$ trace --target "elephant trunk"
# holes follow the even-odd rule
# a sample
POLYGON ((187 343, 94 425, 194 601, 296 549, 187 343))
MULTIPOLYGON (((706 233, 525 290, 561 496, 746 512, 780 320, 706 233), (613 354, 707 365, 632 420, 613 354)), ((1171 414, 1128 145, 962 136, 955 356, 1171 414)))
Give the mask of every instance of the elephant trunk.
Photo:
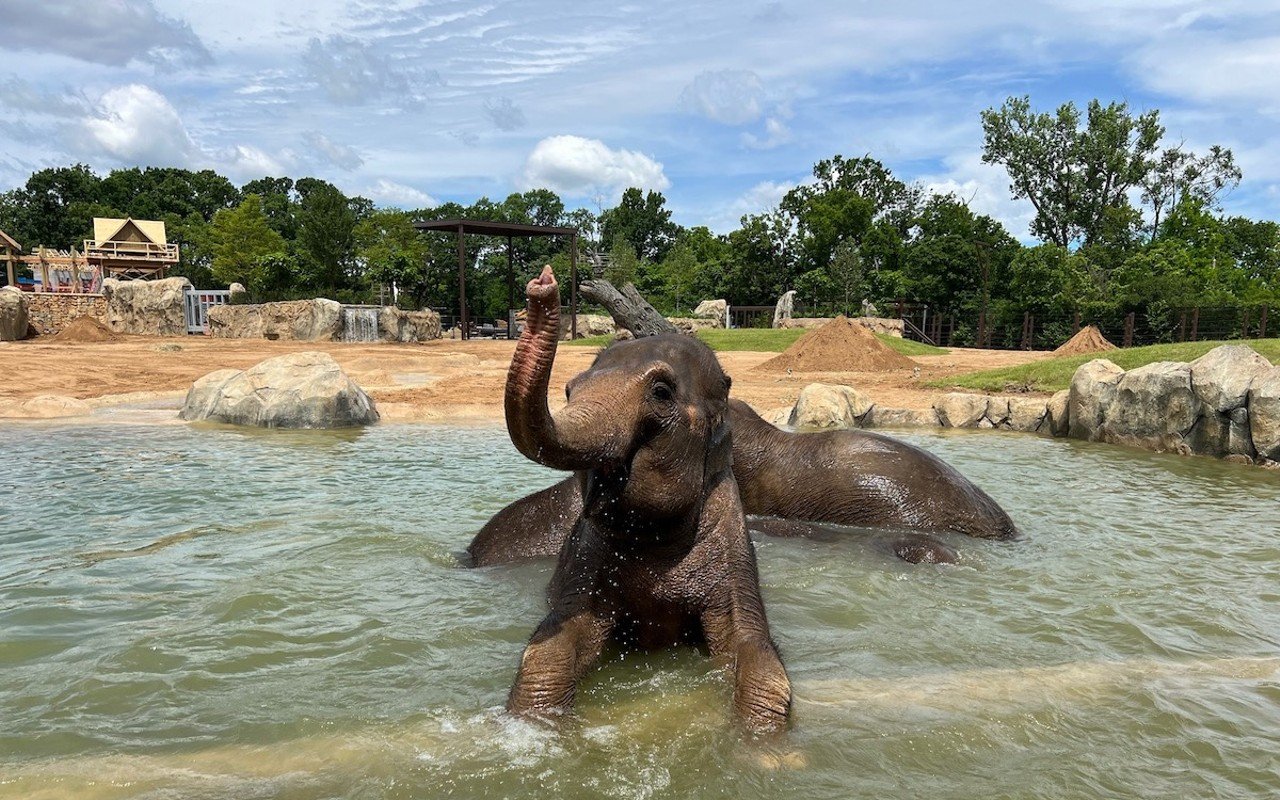
POLYGON ((505 392, 505 415, 510 436, 517 449, 529 459, 554 469, 576 471, 611 465, 625 457, 626 447, 617 409, 589 399, 571 403, 554 416, 548 408, 547 393, 560 333, 558 285, 548 265, 527 287, 528 305, 526 324, 517 345, 509 371, 505 392))

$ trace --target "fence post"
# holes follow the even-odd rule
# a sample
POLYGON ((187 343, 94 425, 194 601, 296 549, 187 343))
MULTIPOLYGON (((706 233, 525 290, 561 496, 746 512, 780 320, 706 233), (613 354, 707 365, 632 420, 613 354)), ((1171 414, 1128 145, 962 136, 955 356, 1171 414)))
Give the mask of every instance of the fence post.
POLYGON ((1266 339, 1266 332, 1268 313, 1268 306, 1264 305, 1261 310, 1260 323, 1260 329, 1259 338, 1266 339))
POLYGON ((1242 320, 1241 339, 1249 339, 1249 322, 1250 310, 1247 306, 1242 309, 1242 320))
POLYGON ((1180 312, 1178 342, 1186 342, 1186 311, 1180 312))
POLYGON ((1022 325, 1022 334, 1020 348, 1024 350, 1028 349, 1029 329, 1030 311, 1024 311, 1024 317, 1022 325))
POLYGON ((978 348, 983 348, 986 335, 986 326, 985 309, 979 311, 978 335, 976 345, 978 348))
POLYGON ((1073 334, 1078 333, 1081 327, 1081 316, 1079 311, 1074 312, 1073 329, 1073 334))
POLYGON ((1136 312, 1130 312, 1126 315, 1125 324, 1122 346, 1128 348, 1132 346, 1133 342, 1135 320, 1136 312))
POLYGON ((1197 332, 1198 326, 1199 308, 1196 306, 1193 310, 1192 324, 1190 338, 1192 342, 1197 341, 1197 332))

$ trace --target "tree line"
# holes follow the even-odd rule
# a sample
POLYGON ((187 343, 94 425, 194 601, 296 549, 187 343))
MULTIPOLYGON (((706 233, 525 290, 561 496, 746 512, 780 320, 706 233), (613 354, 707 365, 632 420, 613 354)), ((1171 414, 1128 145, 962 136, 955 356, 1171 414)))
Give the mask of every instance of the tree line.
MULTIPOLYGON (((627 189, 613 208, 568 208, 554 192, 543 189, 413 210, 381 209, 318 178, 263 177, 238 187, 215 172, 171 168, 121 169, 100 177, 84 165, 39 170, 23 186, 0 195, 0 227, 23 243, 67 248, 86 236, 96 215, 165 220, 171 240, 183 246, 180 271, 200 287, 241 282, 260 300, 322 295, 346 302, 367 302, 392 285, 401 306, 456 308, 457 249, 452 235, 418 233, 413 221, 459 217, 526 224, 572 226, 580 232, 579 265, 619 283, 631 280, 662 311, 684 314, 701 299, 724 298, 734 305, 769 304, 792 288, 802 304, 829 312, 857 313, 866 299, 884 308, 901 300, 926 305, 959 321, 957 342, 974 342, 980 317, 995 330, 1010 331, 1028 313, 1062 326, 1079 314, 1084 321, 1114 320, 1134 311, 1155 328, 1170 328, 1175 311, 1193 306, 1280 306, 1280 225, 1222 213, 1219 202, 1243 177, 1230 150, 1216 145, 1200 153, 1166 142, 1158 111, 1136 113, 1124 103, 1065 104, 1050 112, 1036 111, 1026 96, 982 112, 983 160, 1007 170, 1012 197, 1031 204, 1033 244, 1021 244, 996 218, 973 211, 967 199, 903 181, 872 156, 826 158, 773 209, 743 216, 737 229, 725 235, 675 224, 661 192, 627 189)), ((468 307, 476 318, 501 318, 508 306, 506 241, 469 238, 468 307)), ((529 267, 549 260, 567 274, 568 243, 554 238, 515 239, 516 264, 529 267)))

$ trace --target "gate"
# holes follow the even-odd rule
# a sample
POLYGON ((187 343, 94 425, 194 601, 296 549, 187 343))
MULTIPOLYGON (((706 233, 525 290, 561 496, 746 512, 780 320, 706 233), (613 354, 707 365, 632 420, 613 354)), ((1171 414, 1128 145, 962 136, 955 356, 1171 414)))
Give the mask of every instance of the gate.
POLYGON ((185 292, 185 320, 188 334, 205 334, 208 330, 207 312, 211 307, 228 304, 231 290, 202 290, 192 289, 185 292))

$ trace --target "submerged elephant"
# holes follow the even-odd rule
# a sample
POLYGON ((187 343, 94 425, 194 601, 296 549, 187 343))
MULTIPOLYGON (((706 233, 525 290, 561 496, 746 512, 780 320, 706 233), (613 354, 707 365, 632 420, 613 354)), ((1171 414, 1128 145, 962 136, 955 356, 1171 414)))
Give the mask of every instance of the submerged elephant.
POLYGON ((577 683, 598 657, 607 641, 648 648, 703 641, 712 655, 734 664, 736 715, 752 730, 774 730, 786 725, 791 703, 790 682, 769 631, 759 587, 757 567, 730 461, 733 448, 728 408, 729 379, 708 347, 690 336, 663 335, 622 343, 600 353, 591 367, 568 384, 568 405, 552 416, 546 396, 559 333, 559 289, 549 266, 528 287, 528 324, 517 345, 506 386, 505 411, 510 438, 523 455, 546 466, 575 471, 576 511, 562 504, 566 530, 549 590, 550 611, 526 646, 507 706, 513 713, 538 715, 570 709, 577 683))
MULTIPOLYGON (((915 531, 891 543, 894 552, 909 562, 954 561, 954 550, 924 534, 951 532, 982 538, 1007 539, 1018 536, 1016 525, 991 497, 945 462, 923 449, 881 434, 857 430, 799 433, 784 432, 765 421, 745 403, 731 399, 728 410, 733 432, 733 468, 746 514, 767 518, 915 531)), ((510 504, 492 517, 467 548, 474 566, 483 566, 557 554, 582 504, 577 482, 568 479, 510 504)), ((752 519, 750 528, 771 535, 810 535, 806 527, 752 519)))

